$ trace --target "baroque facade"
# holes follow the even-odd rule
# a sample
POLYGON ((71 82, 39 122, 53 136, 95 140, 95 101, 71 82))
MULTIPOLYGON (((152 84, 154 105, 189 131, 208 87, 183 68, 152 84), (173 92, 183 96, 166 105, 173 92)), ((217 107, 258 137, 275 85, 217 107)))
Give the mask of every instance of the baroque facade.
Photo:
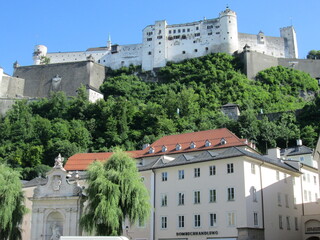
POLYGON ((157 21, 152 25, 146 26, 142 32, 142 43, 126 45, 112 45, 110 37, 107 42, 107 46, 103 47, 90 48, 85 51, 50 53, 45 45, 37 45, 34 50, 33 59, 35 65, 41 64, 44 58, 49 58, 51 63, 56 63, 82 61, 91 55, 97 62, 108 67, 115 69, 125 66, 134 65, 142 65, 142 69, 147 70, 151 70, 155 68, 164 67, 168 61, 178 62, 188 58, 193 58, 203 56, 212 53, 222 52, 230 54, 242 52, 244 47, 250 47, 252 51, 256 51, 271 56, 278 58, 298 58, 298 50, 295 30, 292 26, 286 27, 280 29, 280 37, 265 36, 261 31, 257 34, 253 34, 239 33, 236 13, 227 7, 217 18, 187 23, 169 25, 165 20, 161 21, 157 21))
MULTIPOLYGON (((136 160, 143 181, 150 193, 150 199, 152 207, 150 219, 144 223, 139 222, 132 226, 124 222, 124 235, 131 239, 139 240, 178 239, 231 239, 235 240, 250 239, 304 239, 320 239, 319 229, 320 225, 318 153, 306 147, 299 141, 296 147, 282 150, 278 148, 270 149, 267 155, 262 155, 256 151, 254 145, 244 139, 240 139, 227 129, 215 129, 206 131, 165 136, 141 150, 127 152, 136 160)), ((39 185, 36 189, 41 189, 42 195, 36 190, 32 198, 33 204, 32 208, 38 209, 41 202, 47 204, 50 198, 52 206, 46 204, 46 215, 32 216, 32 230, 38 219, 46 226, 53 225, 48 224, 50 214, 60 213, 58 220, 59 226, 68 226, 70 219, 67 211, 62 213, 64 208, 76 209, 80 201, 69 202, 69 198, 77 198, 81 195, 73 195, 74 191, 62 191, 62 186, 67 185, 65 169, 55 167, 48 175, 48 179, 39 185), (54 189, 55 185, 53 180, 56 175, 61 175, 61 187, 54 189)), ((106 161, 113 153, 79 153, 69 158, 64 167, 75 180, 73 187, 86 183, 77 181, 76 175, 84 176, 88 165, 94 161, 106 161)), ((31 239, 46 239, 41 237, 46 230, 53 234, 52 230, 43 227, 34 234, 31 239)), ((75 217, 71 224, 74 229, 78 228, 78 218, 75 217)), ((64 229, 63 233, 66 237, 69 233, 64 229)))

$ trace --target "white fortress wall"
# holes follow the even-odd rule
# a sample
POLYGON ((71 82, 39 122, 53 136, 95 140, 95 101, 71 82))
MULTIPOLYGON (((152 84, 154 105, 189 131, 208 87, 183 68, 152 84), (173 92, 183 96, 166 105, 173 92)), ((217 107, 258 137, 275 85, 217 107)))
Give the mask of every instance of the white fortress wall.
POLYGON ((111 68, 116 69, 123 67, 127 67, 131 65, 141 65, 142 61, 142 44, 132 44, 128 45, 112 45, 113 49, 112 50, 107 52, 98 62, 99 63, 106 66, 111 68))
POLYGON ((88 56, 92 55, 96 62, 104 56, 107 52, 107 50, 103 50, 105 51, 96 51, 68 52, 47 53, 46 57, 50 58, 50 63, 58 63, 69 62, 86 61, 88 56))
POLYGON ((284 57, 285 52, 284 51, 285 48, 284 43, 284 39, 279 37, 271 37, 260 34, 256 35, 252 34, 248 34, 240 33, 238 34, 239 42, 239 52, 243 52, 243 48, 246 44, 250 47, 250 51, 254 51, 262 53, 268 55, 276 57, 284 57))

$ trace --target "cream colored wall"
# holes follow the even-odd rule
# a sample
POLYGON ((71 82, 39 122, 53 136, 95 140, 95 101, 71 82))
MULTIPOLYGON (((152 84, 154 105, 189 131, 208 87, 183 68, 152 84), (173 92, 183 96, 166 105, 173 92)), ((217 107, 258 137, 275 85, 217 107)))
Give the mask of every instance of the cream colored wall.
MULTIPOLYGON (((298 240, 301 239, 301 227, 297 230, 295 230, 294 222, 294 218, 297 217, 300 223, 302 213, 301 210, 301 206, 296 209, 293 207, 294 188, 290 172, 286 172, 282 169, 271 166, 267 166, 267 164, 263 164, 261 168, 262 174, 262 180, 264 201, 265 229, 265 240, 284 239, 294 239, 298 240), (290 218, 290 230, 287 229, 286 218, 288 215, 290 218), (279 215, 283 216, 282 217, 282 221, 283 229, 279 229, 279 215), (285 195, 288 195, 288 199, 289 207, 286 207, 285 199, 285 195), (280 193, 281 199, 281 206, 278 205, 278 193, 280 193), (276 172, 279 171, 279 180, 276 179, 276 172), (286 179, 284 174, 288 174, 287 175, 286 179)), ((300 182, 296 181, 297 188, 301 187, 300 186, 300 182)))
MULTIPOLYGON (((225 160, 211 161, 161 169, 156 169, 156 196, 155 233, 158 238, 171 238, 176 237, 176 232, 209 231, 218 231, 218 235, 214 235, 214 237, 232 237, 237 236, 237 226, 246 226, 246 214, 244 193, 242 189, 244 189, 243 171, 243 167, 241 159, 227 159, 225 160), (231 227, 227 226, 227 213, 233 211, 236 215, 236 221, 235 226, 231 227), (217 213, 217 227, 209 227, 209 213, 217 213), (234 187, 235 191, 235 201, 227 201, 227 187, 234 187), (209 203, 209 189, 216 189, 217 195, 217 203, 209 203), (185 193, 185 206, 178 206, 178 195, 179 191, 185 193), (194 227, 194 214, 201 214, 201 227, 198 228, 194 227), (185 215, 185 227, 181 229, 178 228, 178 215, 185 215), (161 229, 161 216, 167 216, 168 220, 168 229, 161 229), (200 191, 201 197, 201 204, 194 204, 194 191, 200 191), (168 198, 168 206, 164 207, 161 206, 161 194, 167 194, 168 198), (216 165, 216 176, 209 176, 209 165, 216 165), (234 163, 234 173, 227 174, 227 163, 234 163), (185 179, 181 180, 178 179, 178 170, 185 170, 185 179), (168 173, 168 181, 162 183, 161 176, 164 171, 168 173), (194 175, 194 168, 200 168, 200 177, 195 179, 194 175)), ((200 239, 200 236, 188 236, 189 239, 200 239)), ((202 240, 208 237, 203 235, 202 240)))

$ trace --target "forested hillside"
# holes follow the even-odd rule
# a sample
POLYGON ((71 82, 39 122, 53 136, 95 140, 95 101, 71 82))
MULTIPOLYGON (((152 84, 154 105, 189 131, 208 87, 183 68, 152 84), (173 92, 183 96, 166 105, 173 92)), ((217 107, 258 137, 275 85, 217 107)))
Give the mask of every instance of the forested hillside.
POLYGON ((311 147, 315 145, 320 128, 320 98, 318 94, 319 88, 316 80, 305 73, 282 67, 274 67, 259 73, 256 80, 250 80, 240 71, 241 67, 236 58, 225 54, 216 54, 188 60, 177 64, 172 62, 157 72, 158 82, 142 81, 141 77, 146 74, 137 67, 124 68, 119 70, 109 70, 107 79, 100 88, 106 98, 93 104, 88 102, 84 87, 80 89, 77 97, 69 99, 61 92, 54 93, 50 99, 43 99, 28 104, 22 101, 16 103, 13 108, 5 117, 0 119, 0 162, 5 162, 16 168, 23 168, 23 176, 30 179, 47 168, 41 164, 52 165, 59 152, 66 158, 78 152, 110 151, 114 146, 119 146, 126 150, 140 149, 143 143, 151 143, 161 136, 169 134, 226 127, 240 137, 256 142, 258 148, 262 153, 269 147, 279 146, 284 147, 294 144, 297 138, 302 138, 304 144, 311 147), (238 121, 232 121, 221 113, 221 106, 227 103, 237 103, 242 111, 238 121), (267 113, 282 112, 277 119, 269 120, 267 113), (296 109, 302 109, 296 117, 296 109))

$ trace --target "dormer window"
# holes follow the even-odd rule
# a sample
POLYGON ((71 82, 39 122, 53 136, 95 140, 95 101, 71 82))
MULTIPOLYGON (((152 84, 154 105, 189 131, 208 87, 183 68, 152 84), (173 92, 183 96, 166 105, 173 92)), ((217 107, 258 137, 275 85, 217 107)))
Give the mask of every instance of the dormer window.
POLYGON ((151 148, 150 146, 149 151, 150 154, 155 152, 155 150, 152 146, 151 148))
POLYGON ((190 143, 190 148, 193 149, 196 147, 196 144, 193 142, 190 143))
POLYGON ((205 147, 207 147, 211 146, 211 142, 208 140, 206 140, 205 145, 205 147))
POLYGON ((167 151, 167 147, 163 145, 162 148, 162 152, 166 152, 167 151))
POLYGON ((176 144, 176 148, 177 152, 178 150, 182 150, 180 149, 182 148, 180 144, 176 144))
POLYGON ((227 142, 223 137, 220 141, 220 143, 221 145, 225 145, 227 142))

